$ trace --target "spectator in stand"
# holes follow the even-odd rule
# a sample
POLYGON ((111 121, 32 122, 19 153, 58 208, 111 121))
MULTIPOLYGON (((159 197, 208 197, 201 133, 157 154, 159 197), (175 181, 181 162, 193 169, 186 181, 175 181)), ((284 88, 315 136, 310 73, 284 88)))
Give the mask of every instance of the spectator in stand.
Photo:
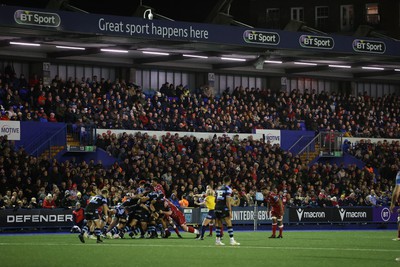
POLYGON ((0 210, 3 209, 5 209, 5 202, 2 194, 0 192, 0 210))
POLYGON ((341 198, 338 200, 338 206, 340 207, 344 207, 349 205, 347 200, 345 194, 343 194, 339 197, 341 198))
POLYGON ((177 208, 180 208, 181 207, 179 202, 180 202, 178 198, 177 199, 176 191, 175 193, 173 192, 170 197, 169 199, 173 205, 174 204, 177 208))
POLYGON ((43 208, 52 209, 56 208, 55 202, 52 195, 50 194, 48 194, 45 198, 43 202, 42 208, 43 206, 43 208))
POLYGON ((37 202, 35 197, 32 197, 29 203, 28 208, 33 209, 40 208, 40 207, 37 202))
POLYGON ((371 188, 370 193, 367 197, 366 195, 365 202, 366 204, 372 206, 377 206, 377 196, 375 192, 376 191, 372 189, 371 188))
POLYGON ((183 194, 180 201, 179 202, 179 206, 183 208, 188 207, 189 207, 189 203, 187 199, 185 198, 187 198, 186 194, 183 194))
POLYGON ((69 190, 67 190, 66 192, 65 190, 64 196, 61 202, 61 207, 65 208, 66 209, 73 209, 71 208, 75 207, 76 201, 75 201, 73 196, 71 195, 69 190))

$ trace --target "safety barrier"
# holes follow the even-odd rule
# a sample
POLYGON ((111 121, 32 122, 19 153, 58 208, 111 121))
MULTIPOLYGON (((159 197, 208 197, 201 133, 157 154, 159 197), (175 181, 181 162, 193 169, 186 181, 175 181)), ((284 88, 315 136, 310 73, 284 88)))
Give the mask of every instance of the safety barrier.
MULTIPOLYGON (((393 223, 397 222, 397 212, 391 213, 388 207, 351 207, 329 208, 308 208, 300 207, 294 208, 290 207, 285 209, 284 224, 305 224, 328 223, 334 224, 353 223, 393 223)), ((72 210, 60 209, 19 209, 17 210, 7 209, 5 210, 0 210, 0 229, 30 229, 35 228, 39 229, 48 228, 70 228, 73 224, 72 210)), ((250 207, 232 207, 232 221, 234 225, 254 226, 255 231, 258 225, 271 223, 271 218, 265 206, 252 206, 250 207)), ((188 224, 199 225, 207 215, 208 211, 206 208, 181 208, 182 211, 188 224)))

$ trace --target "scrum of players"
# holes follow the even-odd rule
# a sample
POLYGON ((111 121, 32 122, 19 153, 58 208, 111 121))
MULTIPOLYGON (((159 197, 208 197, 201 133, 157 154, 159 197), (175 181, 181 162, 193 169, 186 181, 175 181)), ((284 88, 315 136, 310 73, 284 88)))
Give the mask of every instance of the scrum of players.
POLYGON ((143 184, 137 189, 135 193, 128 193, 125 197, 123 202, 114 207, 108 207, 108 189, 101 190, 98 195, 91 198, 85 210, 86 223, 78 237, 82 243, 85 243, 85 238, 97 239, 97 243, 102 243, 104 238, 124 238, 128 236, 132 238, 168 238, 171 234, 170 229, 172 228, 179 237, 182 238, 180 234, 177 226, 180 226, 184 231, 192 233, 199 237, 199 231, 193 227, 187 225, 184 215, 175 205, 166 198, 164 190, 157 180, 153 180, 151 184, 143 184))

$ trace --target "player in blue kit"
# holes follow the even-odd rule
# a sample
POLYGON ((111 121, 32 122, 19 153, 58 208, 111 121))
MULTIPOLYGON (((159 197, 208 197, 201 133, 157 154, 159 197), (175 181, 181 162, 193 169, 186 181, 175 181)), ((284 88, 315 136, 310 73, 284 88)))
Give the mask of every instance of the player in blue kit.
POLYGON ((90 201, 87 206, 85 210, 85 217, 87 221, 87 225, 83 227, 83 231, 78 236, 81 242, 85 243, 84 237, 84 233, 93 232, 93 230, 97 238, 97 243, 103 242, 101 239, 101 230, 103 222, 101 217, 99 213, 99 209, 102 208, 103 215, 107 218, 109 213, 108 202, 108 190, 106 189, 101 190, 101 194, 97 195, 90 199, 90 201))
POLYGON ((236 246, 240 245, 240 243, 236 242, 234 238, 233 232, 232 221, 231 222, 232 217, 231 198, 232 190, 230 187, 231 181, 230 177, 226 176, 223 181, 224 183, 220 188, 215 191, 216 203, 215 209, 216 225, 216 245, 222 246, 226 244, 221 242, 221 229, 224 223, 226 224, 230 239, 230 244, 236 246))

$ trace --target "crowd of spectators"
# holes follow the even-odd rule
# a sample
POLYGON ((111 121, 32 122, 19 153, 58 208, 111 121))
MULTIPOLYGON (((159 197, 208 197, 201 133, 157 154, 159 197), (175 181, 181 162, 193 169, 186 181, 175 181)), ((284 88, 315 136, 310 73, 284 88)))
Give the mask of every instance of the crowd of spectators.
POLYGON ((220 185, 225 174, 233 178, 234 198, 243 206, 253 205, 256 192, 265 186, 275 189, 287 205, 312 206, 386 205, 390 200, 394 176, 400 165, 398 161, 399 142, 385 142, 374 144, 364 141, 352 146, 347 145, 345 150, 367 163, 367 168, 360 169, 354 165, 341 166, 319 163, 311 165, 279 147, 260 140, 232 138, 224 136, 206 139, 167 133, 159 139, 146 134, 146 130, 251 133, 255 128, 300 130, 303 122, 306 129, 317 132, 323 130, 343 132, 345 136, 399 138, 400 98, 394 95, 373 98, 365 94, 361 96, 320 93, 305 91, 280 92, 272 90, 236 87, 233 91, 225 90, 222 95, 217 97, 206 87, 196 94, 184 87, 165 83, 155 95, 146 95, 138 85, 121 80, 113 81, 102 79, 69 79, 65 82, 57 76, 52 80, 51 86, 45 87, 39 78, 33 76, 28 82, 23 75, 18 78, 9 74, 0 75, 1 120, 39 121, 44 122, 91 123, 100 128, 136 129, 143 131, 134 135, 103 134, 97 137, 97 146, 105 150, 117 160, 111 168, 106 168, 99 162, 79 162, 73 161, 59 162, 55 159, 28 155, 23 148, 15 149, 12 143, 4 137, 0 137, 0 208, 70 208, 80 201, 84 207, 88 198, 95 195, 98 189, 107 188, 111 193, 111 205, 120 202, 125 194, 136 190, 140 182, 158 178, 173 202, 196 206, 196 195, 204 192, 207 185, 214 187, 220 185))
MULTIPOLYGON (((110 205, 120 203, 126 194, 134 192, 144 181, 149 182, 157 177, 166 192, 166 196, 176 203, 185 202, 189 206, 196 207, 197 195, 203 193, 207 185, 215 187, 221 184, 224 176, 229 175, 232 179, 233 195, 240 206, 254 205, 256 192, 265 186, 275 190, 279 194, 286 205, 315 207, 340 206, 389 205, 395 174, 400 165, 398 157, 391 157, 393 161, 379 169, 377 176, 371 166, 360 169, 355 165, 338 165, 326 163, 318 163, 311 165, 307 162, 303 162, 301 158, 281 149, 278 145, 272 145, 261 140, 253 140, 251 136, 240 141, 237 135, 233 138, 223 136, 206 139, 167 133, 159 139, 146 133, 138 133, 131 135, 124 133, 119 136, 112 134, 99 134, 97 145, 119 159, 108 169, 99 162, 77 162, 73 160, 62 162, 53 159, 28 155, 23 148, 15 149, 10 141, 0 136, 0 208, 53 208, 57 207, 72 208, 78 200, 84 206, 89 198, 97 193, 98 189, 106 188, 111 192, 110 205)), ((380 157, 378 151, 385 150, 390 156, 398 152, 398 144, 390 146, 376 146, 370 157, 380 157)))
POLYGON ((315 131, 341 131, 347 136, 394 138, 400 138, 400 97, 392 94, 374 98, 365 94, 359 96, 334 93, 293 90, 289 92, 266 89, 237 87, 232 90, 228 88, 219 96, 214 96, 206 85, 202 90, 190 90, 182 86, 165 83, 156 94, 147 94, 138 85, 118 79, 114 81, 94 77, 85 79, 70 78, 65 81, 57 76, 53 79, 50 86, 43 86, 42 81, 35 76, 28 81, 22 74, 19 78, 8 75, 0 75, 0 88, 1 120, 40 121, 45 122, 90 123, 95 124, 99 128, 111 129, 160 130, 169 131, 251 133, 257 128, 298 130, 305 129, 315 131))

